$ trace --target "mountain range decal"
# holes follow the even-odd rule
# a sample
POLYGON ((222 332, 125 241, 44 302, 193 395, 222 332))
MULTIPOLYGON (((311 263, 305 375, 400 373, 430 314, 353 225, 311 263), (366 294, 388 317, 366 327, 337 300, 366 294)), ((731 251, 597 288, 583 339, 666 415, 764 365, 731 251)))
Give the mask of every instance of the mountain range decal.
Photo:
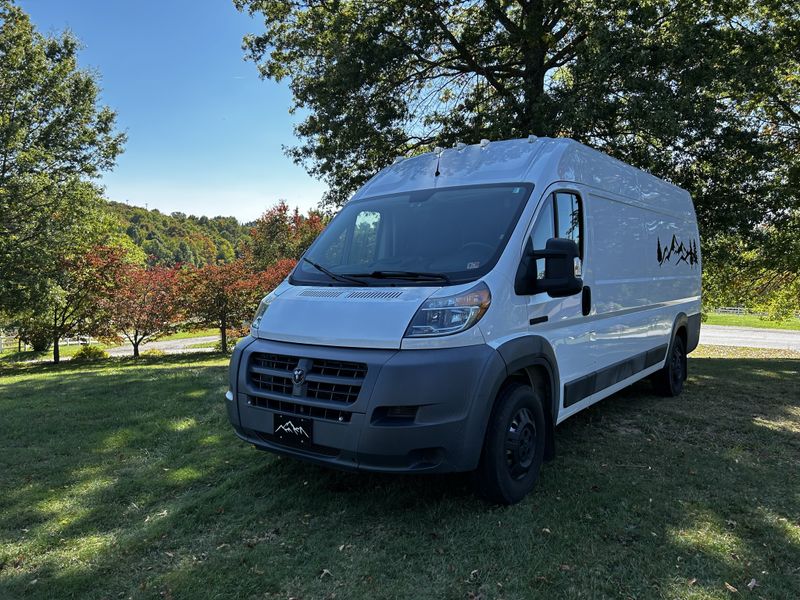
POLYGON ((678 241, 676 235, 673 234, 669 247, 662 247, 659 236, 657 244, 657 259, 660 266, 666 263, 672 262, 677 265, 683 262, 693 267, 699 262, 696 242, 694 240, 690 241, 688 245, 678 241))
POLYGON ((282 431, 296 435, 302 435, 308 438, 308 435, 302 426, 295 426, 291 421, 287 421, 287 422, 280 426, 276 428, 275 432, 282 431))

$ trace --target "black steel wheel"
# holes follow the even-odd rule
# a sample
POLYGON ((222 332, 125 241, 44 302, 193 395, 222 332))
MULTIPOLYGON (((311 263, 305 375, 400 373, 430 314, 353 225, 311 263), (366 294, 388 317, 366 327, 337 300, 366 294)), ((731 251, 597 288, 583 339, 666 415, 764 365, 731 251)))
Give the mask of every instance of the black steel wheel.
POLYGON ((499 394, 488 426, 480 463, 475 473, 475 482, 478 493, 489 501, 500 504, 513 504, 523 499, 536 485, 544 455, 546 431, 544 412, 540 396, 529 386, 515 382, 504 388, 499 394))

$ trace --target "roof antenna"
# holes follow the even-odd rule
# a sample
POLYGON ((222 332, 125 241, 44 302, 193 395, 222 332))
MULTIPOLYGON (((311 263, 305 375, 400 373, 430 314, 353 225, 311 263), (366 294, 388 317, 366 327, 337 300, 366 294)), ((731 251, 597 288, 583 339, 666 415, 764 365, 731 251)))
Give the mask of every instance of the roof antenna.
POLYGON ((444 149, 440 147, 436 147, 434 150, 437 156, 437 162, 436 166, 435 177, 437 177, 441 175, 439 168, 440 161, 441 155, 444 149))

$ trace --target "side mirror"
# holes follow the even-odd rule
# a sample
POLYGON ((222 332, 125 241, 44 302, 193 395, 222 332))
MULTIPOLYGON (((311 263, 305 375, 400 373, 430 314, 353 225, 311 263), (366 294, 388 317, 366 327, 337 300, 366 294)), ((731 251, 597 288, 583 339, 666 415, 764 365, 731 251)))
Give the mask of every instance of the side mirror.
POLYGON ((576 260, 579 260, 580 253, 577 244, 572 240, 557 238, 547 240, 545 250, 533 250, 530 246, 530 242, 519 268, 515 283, 515 289, 518 294, 526 295, 535 293, 546 292, 552 297, 565 297, 579 293, 583 288, 583 281, 576 273, 576 260), (536 263, 538 259, 544 259, 545 263, 544 278, 538 278, 536 263))

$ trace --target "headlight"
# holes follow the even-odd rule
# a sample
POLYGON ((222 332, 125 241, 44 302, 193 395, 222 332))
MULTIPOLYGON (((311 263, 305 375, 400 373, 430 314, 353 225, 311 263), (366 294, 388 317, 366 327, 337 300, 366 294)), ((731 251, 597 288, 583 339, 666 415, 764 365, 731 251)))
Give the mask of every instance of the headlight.
POLYGON ((425 337, 451 335, 467 330, 480 320, 488 308, 491 302, 491 294, 485 283, 481 282, 466 292, 451 296, 428 299, 419 309, 411 321, 405 333, 405 337, 425 337))
POLYGON ((272 292, 262 299, 259 305, 255 315, 251 324, 251 335, 255 335, 254 331, 258 329, 260 325, 262 319, 266 311, 273 300, 277 297, 275 293, 272 292))

